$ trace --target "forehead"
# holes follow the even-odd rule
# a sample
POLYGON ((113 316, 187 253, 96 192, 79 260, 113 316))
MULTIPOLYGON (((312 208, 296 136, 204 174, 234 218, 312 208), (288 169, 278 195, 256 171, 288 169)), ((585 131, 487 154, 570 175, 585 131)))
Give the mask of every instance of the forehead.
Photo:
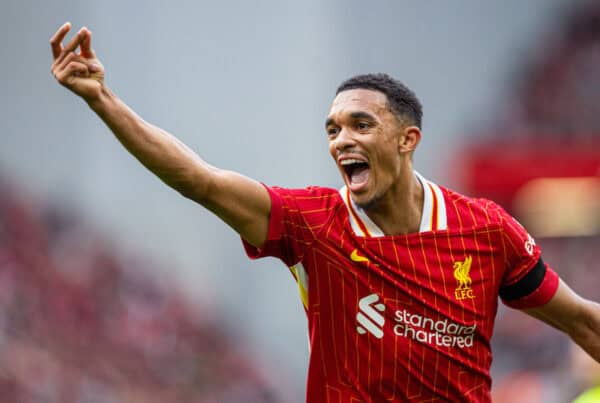
POLYGON ((360 111, 368 112, 375 115, 379 115, 383 113, 389 113, 388 103, 386 95, 378 91, 365 89, 353 89, 340 92, 333 101, 329 113, 329 118, 332 118, 349 113, 360 111))

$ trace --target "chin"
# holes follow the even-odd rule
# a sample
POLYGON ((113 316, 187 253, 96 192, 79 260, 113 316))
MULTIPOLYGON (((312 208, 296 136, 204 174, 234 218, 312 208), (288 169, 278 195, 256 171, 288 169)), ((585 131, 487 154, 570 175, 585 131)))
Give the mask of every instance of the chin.
POLYGON ((368 210, 373 209, 376 205, 378 200, 370 199, 365 201, 360 201, 360 202, 355 200, 355 204, 363 210, 368 210))
POLYGON ((385 190, 375 188, 374 183, 369 183, 368 187, 358 194, 350 192, 351 197, 354 203, 359 207, 364 210, 372 210, 377 208, 382 200, 383 200, 386 193, 385 190))
POLYGON ((368 210, 374 208, 377 203, 379 199, 375 197, 370 197, 366 194, 357 197, 354 193, 351 192, 351 197, 354 203, 359 207, 364 210, 368 210))

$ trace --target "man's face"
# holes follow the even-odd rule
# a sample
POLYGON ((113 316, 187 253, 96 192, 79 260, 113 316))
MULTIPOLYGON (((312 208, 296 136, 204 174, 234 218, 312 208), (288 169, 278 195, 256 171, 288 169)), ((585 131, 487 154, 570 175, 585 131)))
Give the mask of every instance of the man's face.
POLYGON ((399 176, 403 168, 403 163, 411 156, 406 152, 402 152, 401 142, 405 128, 389 108, 386 95, 378 91, 362 89, 355 89, 340 92, 333 101, 326 123, 326 129, 329 141, 329 150, 338 167, 355 203, 364 208, 373 207, 380 199, 384 197, 399 176))

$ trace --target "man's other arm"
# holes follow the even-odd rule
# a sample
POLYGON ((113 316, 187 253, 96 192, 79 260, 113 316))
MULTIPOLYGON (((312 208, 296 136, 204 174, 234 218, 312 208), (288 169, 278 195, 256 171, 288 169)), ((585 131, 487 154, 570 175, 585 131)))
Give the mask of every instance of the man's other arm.
POLYGON ((550 325, 566 333, 593 358, 600 363, 600 304, 583 298, 577 294, 572 290, 561 280, 554 296, 549 302, 542 306, 535 308, 524 310, 530 315, 545 322, 550 325))
POLYGON ((184 144, 172 135, 161 129, 144 121, 104 85, 104 69, 91 48, 91 32, 83 27, 63 48, 62 41, 70 29, 69 22, 59 28, 50 41, 53 57, 52 72, 58 82, 85 100, 91 108, 106 124, 127 150, 165 183, 184 196, 197 202, 216 214, 251 244, 260 248, 266 241, 271 203, 267 190, 259 183, 242 175, 210 166, 184 144))

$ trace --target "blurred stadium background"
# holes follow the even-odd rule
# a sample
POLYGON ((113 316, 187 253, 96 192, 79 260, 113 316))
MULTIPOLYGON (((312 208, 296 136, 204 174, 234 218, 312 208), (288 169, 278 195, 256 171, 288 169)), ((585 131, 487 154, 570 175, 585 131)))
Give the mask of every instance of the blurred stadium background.
MULTIPOLYGON (((239 171, 266 183, 292 187, 313 184, 338 187, 341 182, 327 154, 323 122, 337 83, 355 73, 385 71, 405 81, 422 99, 425 109, 424 139, 416 156, 416 167, 427 177, 466 193, 497 199, 532 230, 552 266, 582 295, 600 301, 600 2, 565 0, 422 2, 391 1, 217 2, 104 2, 4 0, 0 8, 1 39, 0 144, 0 401, 6 402, 303 402, 308 352, 305 319, 292 278, 278 261, 248 262, 236 235, 202 209, 165 187, 126 153, 82 102, 58 86, 50 74, 49 37, 64 20, 93 31, 94 47, 107 69, 107 84, 146 119, 170 130, 213 165, 239 171)), ((497 402, 564 402, 600 381, 598 365, 591 364, 557 332, 517 312, 500 307, 494 340, 494 395, 497 402)))

